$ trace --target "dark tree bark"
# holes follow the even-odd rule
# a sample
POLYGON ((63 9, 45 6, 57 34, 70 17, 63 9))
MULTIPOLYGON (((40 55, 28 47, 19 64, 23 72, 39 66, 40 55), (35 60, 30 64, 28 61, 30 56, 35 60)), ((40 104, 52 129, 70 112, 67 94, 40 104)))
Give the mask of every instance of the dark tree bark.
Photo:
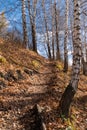
POLYGON ((82 65, 83 69, 82 67, 83 73, 86 77, 87 75, 87 61, 86 63, 83 59, 82 65))
POLYGON ((36 35, 36 29, 35 24, 32 24, 32 37, 33 47, 33 51, 37 52, 37 48, 36 35))
POLYGON ((69 84, 65 90, 65 91, 62 96, 60 103, 59 109, 60 113, 61 116, 68 117, 69 115, 69 109, 73 99, 75 92, 72 86, 72 84, 69 84))

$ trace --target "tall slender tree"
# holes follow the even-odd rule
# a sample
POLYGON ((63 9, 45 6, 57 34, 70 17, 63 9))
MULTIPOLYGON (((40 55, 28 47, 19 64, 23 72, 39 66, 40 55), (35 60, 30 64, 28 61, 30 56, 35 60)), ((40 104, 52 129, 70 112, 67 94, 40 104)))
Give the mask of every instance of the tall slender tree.
POLYGON ((33 0, 32 6, 32 10, 30 4, 30 0, 27 0, 28 4, 28 9, 30 20, 31 27, 32 37, 33 51, 37 52, 37 47, 36 34, 36 20, 35 22, 36 18, 36 7, 38 0, 33 0))
POLYGON ((27 1, 23 0, 22 1, 22 16, 23 28, 23 42, 26 49, 28 46, 28 38, 27 31, 26 18, 26 3, 25 2, 27 1))
POLYGON ((65 18, 65 31, 64 44, 64 72, 67 72, 68 70, 68 51, 67 47, 68 39, 68 23, 69 19, 68 19, 69 5, 69 0, 66 0, 66 5, 65 18))
POLYGON ((44 0, 42 2, 43 11, 44 13, 44 17, 45 25, 46 33, 47 41, 46 39, 47 43, 48 55, 49 59, 53 58, 51 57, 51 53, 50 42, 49 36, 48 27, 46 14, 45 4, 44 0))
POLYGON ((56 54, 56 59, 59 60, 61 59, 60 54, 59 42, 59 38, 58 27, 58 13, 57 9, 56 0, 54 0, 54 4, 55 12, 55 24, 56 32, 55 30, 56 36, 56 47, 57 45, 56 54))
POLYGON ((54 45, 55 47, 54 42, 54 36, 55 32, 54 27, 55 19, 54 18, 54 14, 55 10, 54 12, 54 7, 52 3, 52 0, 51 1, 51 8, 52 20, 52 57, 54 61, 55 59, 55 49, 54 45))
POLYGON ((71 79, 69 84, 65 90, 60 101, 59 107, 60 113, 60 114, 65 116, 67 118, 69 115, 69 109, 72 102, 72 98, 73 99, 75 94, 77 91, 79 79, 80 70, 81 64, 80 65, 81 59, 81 45, 80 30, 80 0, 74 0, 74 21, 73 36, 73 48, 74 48, 73 52, 74 50, 73 55, 73 61, 72 74, 71 79))

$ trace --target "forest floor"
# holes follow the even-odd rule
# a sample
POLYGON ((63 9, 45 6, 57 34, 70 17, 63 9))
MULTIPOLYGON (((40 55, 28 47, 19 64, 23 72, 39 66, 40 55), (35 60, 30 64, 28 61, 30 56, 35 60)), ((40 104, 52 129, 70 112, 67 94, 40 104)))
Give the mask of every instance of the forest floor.
POLYGON ((31 51, 26 50, 19 46, 20 45, 13 44, 6 42, 2 39, 0 41, 0 130, 41 130, 35 120, 36 119, 34 111, 34 106, 37 104, 41 107, 43 120, 46 125, 47 130, 87 130, 87 77, 81 74, 80 73, 80 78, 79 87, 77 93, 74 98, 70 111, 70 113, 71 117, 67 120, 66 121, 63 117, 61 118, 60 118, 57 112, 57 110, 62 94, 64 91, 69 82, 71 73, 71 70, 68 71, 67 74, 63 72, 63 64, 57 61, 53 62, 46 59, 31 51))

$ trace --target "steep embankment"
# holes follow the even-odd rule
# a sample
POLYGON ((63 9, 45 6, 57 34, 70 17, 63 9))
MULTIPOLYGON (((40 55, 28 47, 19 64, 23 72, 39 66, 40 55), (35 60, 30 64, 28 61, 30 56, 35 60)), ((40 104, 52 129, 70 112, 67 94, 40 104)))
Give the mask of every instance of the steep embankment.
POLYGON ((2 39, 1 38, 0 45, 0 129, 3 130, 41 130, 40 125, 40 120, 36 118, 36 114, 32 108, 33 108, 35 104, 39 104, 40 105, 43 112, 42 113, 43 120, 46 124, 47 130, 59 130, 64 129, 71 127, 75 130, 86 130, 87 128, 87 77, 81 75, 81 79, 79 84, 79 88, 78 92, 75 97, 74 101, 72 105, 71 114, 72 116, 71 123, 69 119, 67 122, 66 120, 64 124, 60 118, 58 118, 58 117, 56 109, 57 109, 59 101, 63 92, 69 81, 70 73, 70 71, 66 74, 63 73, 63 68, 62 63, 49 61, 35 53, 31 51, 23 49, 23 48, 18 45, 9 43, 7 43, 2 39))

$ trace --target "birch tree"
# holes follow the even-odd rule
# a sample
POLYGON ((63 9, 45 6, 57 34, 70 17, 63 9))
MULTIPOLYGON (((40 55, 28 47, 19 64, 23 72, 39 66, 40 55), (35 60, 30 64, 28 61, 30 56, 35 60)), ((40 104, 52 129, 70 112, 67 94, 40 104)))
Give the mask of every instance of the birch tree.
POLYGON ((59 41, 58 26, 58 16, 57 9, 56 0, 54 2, 55 14, 55 24, 56 32, 55 30, 56 36, 56 47, 57 45, 56 54, 56 59, 59 60, 61 59, 60 54, 59 41))
POLYGON ((28 4, 28 9, 30 20, 31 27, 32 37, 33 51, 37 52, 37 48, 36 35, 36 21, 35 23, 36 17, 36 7, 38 0, 33 0, 32 5, 32 9, 30 5, 30 0, 27 0, 28 4))
POLYGON ((71 79, 69 84, 65 90, 60 101, 59 107, 60 115, 62 115, 66 117, 66 119, 69 115, 69 109, 72 102, 72 98, 73 99, 75 94, 77 91, 79 79, 80 70, 81 64, 80 65, 81 57, 81 45, 80 30, 80 0, 74 0, 74 21, 73 36, 73 48, 74 48, 73 52, 74 50, 73 55, 73 59, 72 74, 71 79))
POLYGON ((55 10, 54 12, 54 7, 52 3, 52 0, 51 1, 51 8, 52 20, 52 57, 54 61, 55 59, 55 50, 54 37, 55 32, 54 27, 55 20, 54 17, 55 12, 54 14, 55 10))
POLYGON ((66 0, 66 5, 65 18, 65 31, 64 44, 64 72, 67 72, 68 70, 68 51, 67 47, 68 39, 68 24, 69 18, 68 20, 69 7, 69 0, 66 0))
POLYGON ((44 18, 45 24, 46 33, 47 41, 46 39, 47 44, 48 54, 49 59, 51 59, 51 55, 50 42, 48 29, 47 21, 46 12, 44 0, 42 0, 42 5, 44 14, 44 18))
POLYGON ((22 22, 23 26, 23 42, 26 49, 28 46, 28 40, 27 31, 26 18, 26 3, 25 2, 27 1, 23 0, 22 1, 22 20, 23 24, 22 22))

